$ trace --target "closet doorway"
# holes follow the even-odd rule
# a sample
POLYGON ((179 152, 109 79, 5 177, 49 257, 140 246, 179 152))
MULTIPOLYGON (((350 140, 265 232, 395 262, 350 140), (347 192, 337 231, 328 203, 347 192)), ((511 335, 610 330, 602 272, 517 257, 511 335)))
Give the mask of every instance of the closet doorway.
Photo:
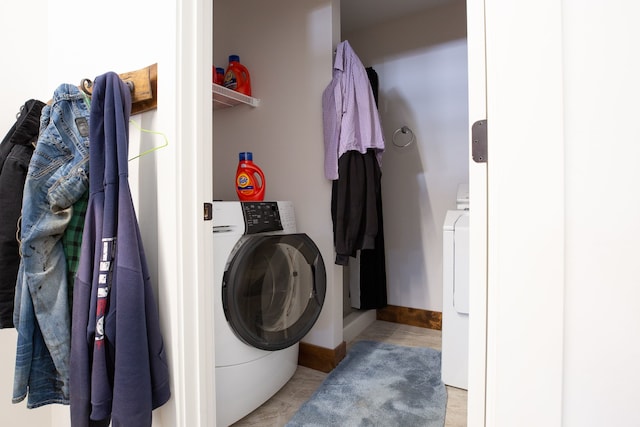
MULTIPOLYGON (((442 312, 442 228, 447 210, 456 208, 457 185, 469 183, 468 113, 466 15, 465 0, 400 0, 396 2, 361 0, 341 0, 341 40, 348 40, 365 67, 372 67, 378 75, 379 109, 386 147, 382 162, 382 191, 388 299, 390 305, 442 312)), ((345 313, 350 313, 349 304, 345 304, 345 313)))
MULTIPOLYGON (((325 260, 334 257, 327 212, 317 208, 319 199, 328 199, 330 187, 324 180, 292 180, 291 176, 307 176, 306 170, 297 169, 300 163, 296 162, 283 169, 283 152, 289 157, 321 158, 322 148, 317 95, 309 99, 293 96, 298 93, 321 93, 329 79, 331 54, 327 39, 333 38, 333 48, 340 39, 348 39, 366 66, 372 66, 380 76, 381 86, 380 107, 386 141, 390 141, 395 129, 407 125, 415 134, 416 140, 407 147, 387 150, 383 163, 383 203, 386 196, 413 195, 385 208, 384 225, 414 221, 415 227, 396 233, 398 243, 393 244, 392 231, 385 229, 387 255, 388 279, 406 278, 389 298, 389 304, 442 311, 441 230, 446 210, 455 208, 457 186, 467 179, 471 187, 472 206, 478 206, 478 182, 472 177, 476 169, 484 186, 486 167, 469 164, 469 123, 484 117, 485 94, 473 93, 479 107, 471 103, 471 78, 484 79, 484 64, 464 65, 442 69, 447 62, 441 59, 439 67, 419 64, 421 56, 446 57, 457 41, 459 63, 465 60, 464 46, 468 16, 473 16, 463 0, 445 0, 432 3, 429 13, 412 10, 408 16, 397 16, 383 27, 395 22, 397 26, 392 35, 360 44, 354 30, 339 35, 340 3, 345 7, 355 0, 320 1, 314 6, 297 2, 286 2, 268 8, 258 1, 247 2, 243 7, 255 10, 250 16, 234 7, 234 2, 217 0, 214 9, 219 21, 214 29, 214 64, 224 64, 226 53, 242 53, 250 67, 256 96, 264 100, 258 109, 222 110, 214 119, 213 144, 213 198, 229 198, 228 177, 233 175, 235 158, 240 147, 256 150, 262 169, 269 169, 269 197, 275 199, 293 199, 305 228, 323 241, 325 260), (295 68, 305 72, 287 78, 303 77, 302 81, 290 80, 290 85, 305 90, 287 91, 279 90, 283 71, 274 65, 280 56, 295 61, 295 68), (387 174, 392 170, 412 169, 409 182, 387 190, 387 174), (468 95, 458 95, 459 102, 468 102, 468 106, 461 107, 439 91, 458 89, 468 84, 468 95), (448 114, 453 108, 462 116, 450 132, 438 126, 447 124, 448 114), (437 78, 445 79, 452 76, 460 83, 439 86, 432 83, 437 78), (394 274, 392 265, 421 264, 394 274), (457 10, 456 18, 442 23, 447 9, 457 10), (439 101, 433 109, 422 112, 437 94, 439 101), (286 26, 273 24, 285 19, 297 25, 286 26), (445 175, 455 170, 458 175, 430 176, 439 170, 445 175), (384 86, 394 78, 398 81, 398 86, 384 86), (308 135, 303 140, 294 140, 292 135, 308 135), (452 147, 461 152, 457 155, 448 152, 452 147), (280 37, 294 31, 297 37, 280 37), (241 23, 245 31, 235 31, 241 23), (425 256, 435 267, 426 265, 425 256), (410 85, 409 91, 401 86, 406 83, 410 85), (432 38, 425 42, 419 36, 432 38), (455 142, 437 144, 443 140, 455 142)), ((333 349, 344 339, 339 317, 342 298, 342 285, 333 290, 339 298, 331 298, 308 342, 333 349)), ((378 4, 391 3, 394 10, 401 8, 401 2, 369 0, 357 12, 363 17, 378 4)), ((484 30, 483 26, 475 36, 474 54, 483 57, 484 30)), ((472 2, 474 22, 483 23, 483 2, 472 2)), ((342 270, 335 267, 332 271, 336 285, 341 280, 342 270)), ((477 79, 472 87, 484 89, 484 83, 477 79)), ((482 212, 480 207, 474 211, 471 221, 482 212)), ((486 272, 474 275, 474 280, 486 277, 486 272)), ((485 375, 483 359, 478 374, 485 375)), ((486 313, 475 310, 479 318, 486 317, 486 313)), ((476 336, 484 343, 484 330, 476 336)), ((483 281, 478 288, 487 288, 483 281)), ((477 390, 484 391, 484 382, 477 390)))
MULTIPOLYGON (((340 0, 341 40, 348 40, 365 67, 372 67, 378 75, 378 104, 386 145, 382 166, 382 192, 387 283, 389 305, 438 312, 443 312, 442 229, 447 211, 456 209, 456 195, 459 184, 468 184, 472 191, 471 223, 480 225, 472 233, 474 258, 471 262, 472 285, 481 290, 472 305, 484 307, 486 283, 486 248, 481 242, 486 240, 486 165, 472 162, 470 150, 470 129, 473 122, 485 117, 484 73, 474 73, 484 67, 484 27, 468 23, 468 16, 476 17, 475 21, 482 24, 482 3, 467 5, 466 0, 401 0, 392 3, 381 0, 340 0)), ((354 309, 350 297, 359 264, 352 263, 344 278, 343 315, 346 339, 359 330, 352 330, 351 325, 366 324, 376 315, 354 309)), ((473 351, 483 355, 470 366, 470 387, 477 385, 479 390, 484 387, 485 330, 483 325, 474 325, 473 351)), ((468 409, 474 419, 484 419, 484 396, 475 396, 468 409)), ((487 313, 478 311, 478 318, 484 318, 487 313)))

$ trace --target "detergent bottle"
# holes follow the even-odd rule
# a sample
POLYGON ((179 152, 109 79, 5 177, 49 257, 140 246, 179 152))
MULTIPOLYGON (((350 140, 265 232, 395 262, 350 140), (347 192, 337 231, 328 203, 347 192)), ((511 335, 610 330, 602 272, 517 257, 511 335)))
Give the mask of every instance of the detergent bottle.
POLYGON ((213 83, 220 85, 223 85, 224 81, 224 75, 225 71, 223 68, 219 67, 214 67, 213 79, 213 83))
POLYGON ((266 184, 265 176, 262 171, 253 161, 252 156, 252 152, 239 152, 239 162, 236 175, 236 191, 240 201, 263 201, 265 192, 266 184))
POLYGON ((240 59, 238 55, 229 55, 229 63, 224 78, 224 86, 229 89, 231 89, 248 96, 251 96, 251 85, 249 72, 245 66, 240 63, 240 59))

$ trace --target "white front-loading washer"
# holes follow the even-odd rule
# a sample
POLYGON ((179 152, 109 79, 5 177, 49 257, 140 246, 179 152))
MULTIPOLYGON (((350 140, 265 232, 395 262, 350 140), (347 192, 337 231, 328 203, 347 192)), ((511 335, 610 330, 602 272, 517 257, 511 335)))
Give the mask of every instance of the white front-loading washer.
POLYGON ((257 408, 279 390, 293 375, 297 366, 299 342, 312 327, 320 313, 326 292, 326 271, 321 254, 314 242, 305 234, 297 232, 294 208, 292 202, 213 202, 214 311, 216 400, 216 426, 228 426, 257 408))

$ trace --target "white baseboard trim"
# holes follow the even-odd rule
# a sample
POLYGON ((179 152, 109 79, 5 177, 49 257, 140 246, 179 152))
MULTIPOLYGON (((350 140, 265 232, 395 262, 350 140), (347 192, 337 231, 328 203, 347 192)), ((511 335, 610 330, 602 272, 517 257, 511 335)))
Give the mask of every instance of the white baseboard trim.
POLYGON ((343 340, 348 343, 350 342, 376 320, 376 310, 372 309, 373 310, 362 311, 358 311, 351 313, 343 319, 343 340))

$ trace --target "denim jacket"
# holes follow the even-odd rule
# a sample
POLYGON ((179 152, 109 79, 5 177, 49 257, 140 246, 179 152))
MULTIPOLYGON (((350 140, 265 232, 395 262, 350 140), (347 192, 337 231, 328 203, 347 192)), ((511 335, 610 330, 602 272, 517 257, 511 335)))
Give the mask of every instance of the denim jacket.
POLYGON ((89 107, 79 89, 75 85, 63 84, 55 90, 52 103, 43 108, 40 119, 40 136, 30 162, 23 195, 21 241, 22 258, 18 272, 14 310, 14 322, 18 335, 13 395, 14 403, 23 400, 28 395, 27 407, 32 408, 52 403, 69 403, 69 369, 71 324, 65 259, 61 238, 72 216, 73 204, 87 191, 89 182, 89 107))

